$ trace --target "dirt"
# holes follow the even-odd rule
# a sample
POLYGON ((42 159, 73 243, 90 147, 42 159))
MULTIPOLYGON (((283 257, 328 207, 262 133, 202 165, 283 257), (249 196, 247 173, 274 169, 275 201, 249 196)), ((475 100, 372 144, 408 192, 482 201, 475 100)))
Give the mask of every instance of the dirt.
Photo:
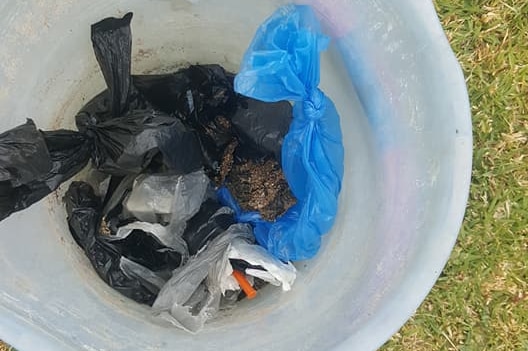
POLYGON ((111 236, 112 234, 112 232, 104 218, 101 221, 99 233, 105 236, 111 236))
POLYGON ((4 343, 0 340, 0 351, 11 351, 12 349, 11 347, 4 343))
POLYGON ((260 212, 263 218, 269 221, 274 221, 283 214, 296 203, 296 199, 291 192, 281 168, 277 161, 273 159, 267 159, 269 160, 257 161, 250 160, 234 164, 227 178, 226 186, 237 200, 244 211, 256 211, 260 212))
POLYGON ((231 171, 233 167, 234 161, 234 154, 235 150, 238 145, 238 140, 234 140, 225 148, 224 152, 220 166, 220 171, 219 175, 216 180, 217 184, 219 185, 223 184, 226 178, 231 171))

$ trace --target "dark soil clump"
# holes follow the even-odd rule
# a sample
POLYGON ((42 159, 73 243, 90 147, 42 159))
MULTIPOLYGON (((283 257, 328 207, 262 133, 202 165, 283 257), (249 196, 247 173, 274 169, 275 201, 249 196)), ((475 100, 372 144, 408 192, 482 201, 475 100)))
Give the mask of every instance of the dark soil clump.
POLYGON ((261 161, 256 161, 250 160, 234 164, 226 180, 226 185, 230 191, 237 200, 244 211, 256 211, 260 212, 263 218, 270 221, 274 221, 283 214, 296 203, 296 199, 291 192, 281 168, 277 161, 273 159, 268 159, 261 161))

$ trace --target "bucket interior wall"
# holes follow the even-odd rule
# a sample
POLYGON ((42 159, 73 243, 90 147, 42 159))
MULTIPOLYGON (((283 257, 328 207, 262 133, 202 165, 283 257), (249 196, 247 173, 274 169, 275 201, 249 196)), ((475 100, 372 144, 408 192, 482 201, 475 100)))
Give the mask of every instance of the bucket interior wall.
MULTIPOLYGON (((326 237, 317 258, 296 264, 299 269, 298 280, 289 294, 269 287, 256 300, 243 303, 228 315, 222 314, 197 335, 186 334, 152 317, 149 309, 124 298, 101 281, 70 236, 61 199, 67 185, 29 209, 0 222, 0 336, 23 351, 50 350, 279 350, 376 349, 405 322, 425 297, 445 264, 460 228, 468 192, 471 162, 471 124, 463 76, 441 29, 431 4, 427 0, 329 1, 310 1, 320 12, 327 28, 335 36, 329 50, 323 56, 321 74, 323 91, 333 99, 340 114, 345 146, 345 176, 336 225, 326 237)), ((258 25, 284 1, 243 0, 114 0, 30 0, 0 3, 0 132, 32 118, 40 129, 74 128, 74 115, 84 103, 106 87, 93 54, 90 39, 90 24, 103 18, 133 11, 133 73, 163 72, 190 63, 219 63, 234 72, 258 25)))

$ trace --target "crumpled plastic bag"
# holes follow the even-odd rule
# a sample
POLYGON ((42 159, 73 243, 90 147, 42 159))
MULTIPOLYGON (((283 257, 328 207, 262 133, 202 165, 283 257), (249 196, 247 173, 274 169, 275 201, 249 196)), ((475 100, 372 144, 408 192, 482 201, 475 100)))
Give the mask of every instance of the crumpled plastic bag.
POLYGON ((132 39, 130 25, 133 15, 130 11, 122 19, 112 18, 107 18, 91 26, 91 38, 96 58, 100 66, 111 96, 111 110, 113 117, 119 117, 128 109, 130 88, 131 86, 131 61, 132 39))
POLYGON ((199 212, 200 208, 206 197, 207 192, 210 188, 210 180, 206 175, 202 169, 200 171, 184 175, 178 178, 174 192, 171 211, 170 228, 172 234, 181 237, 183 234, 186 227, 186 222, 199 212))
POLYGON ((222 66, 214 65, 194 65, 189 67, 187 73, 191 82, 189 89, 186 93, 185 105, 178 107, 177 114, 184 123, 197 130, 201 145, 205 165, 212 175, 218 175, 221 161, 225 147, 233 140, 234 134, 228 117, 236 108, 237 97, 233 88, 233 76, 227 73, 222 66))
POLYGON ((190 111, 189 103, 194 100, 189 100, 189 91, 191 82, 187 69, 183 69, 176 72, 167 74, 147 75, 132 75, 133 86, 156 108, 168 114, 174 114, 178 111, 190 111))
POLYGON ((109 244, 115 247, 118 252, 123 256, 147 268, 160 274, 168 275, 182 264, 182 257, 181 253, 165 245, 155 236, 148 232, 139 229, 135 229, 124 238, 117 238, 110 236, 101 237, 109 244))
POLYGON ((57 130, 53 131, 42 131, 43 136, 52 161, 52 168, 45 177, 45 181, 47 185, 52 191, 58 188, 60 184, 69 179, 80 172, 89 162, 93 145, 89 139, 81 133, 75 131, 65 130, 57 130))
POLYGON ((124 239, 136 230, 139 230, 152 235, 158 239, 161 243, 179 253, 182 257, 182 262, 186 261, 188 257, 188 251, 187 246, 181 235, 177 235, 171 231, 168 227, 157 223, 133 222, 118 228, 116 237, 124 239))
POLYGON ((237 108, 237 96, 233 88, 233 76, 228 73, 219 65, 213 64, 209 65, 192 65, 177 72, 163 75, 141 75, 133 76, 134 87, 154 106, 164 112, 175 115, 181 119, 187 126, 191 127, 197 131, 204 158, 205 165, 210 172, 217 174, 225 146, 232 141, 234 134, 229 118, 237 108))
POLYGON ((130 26, 133 14, 128 12, 123 18, 106 18, 91 26, 91 38, 95 56, 98 62, 108 88, 88 102, 78 113, 75 119, 79 131, 84 132, 87 126, 96 124, 113 118, 123 116, 127 111, 138 109, 146 109, 150 107, 133 87, 131 76, 131 62, 132 36, 130 26))
POLYGON ((107 18, 93 25, 91 34, 94 51, 107 85, 108 89, 91 100, 76 116, 76 123, 79 130, 92 138, 95 146, 92 158, 97 169, 106 173, 122 176, 139 173, 154 163, 157 168, 163 168, 184 174, 200 169, 202 165, 201 145, 196 133, 176 118, 158 111, 154 111, 132 84, 131 67, 131 59, 132 39, 130 27, 132 13, 128 13, 122 18, 107 18))
POLYGON ((198 212, 205 197, 210 183, 209 179, 202 170, 184 175, 160 174, 143 174, 137 177, 134 183, 133 189, 125 203, 125 208, 137 218, 141 221, 153 223, 161 222, 164 223, 170 223, 171 231, 175 236, 181 236, 185 229, 185 222, 192 217, 198 212))
POLYGON ((121 257, 120 260, 119 267, 125 275, 131 279, 135 279, 139 281, 142 285, 156 296, 166 283, 168 281, 162 277, 149 269, 125 257, 121 257))
POLYGON ((28 120, 25 124, 16 127, 0 135, 0 220, 4 219, 14 212, 22 210, 37 202, 55 190, 64 182, 84 168, 89 160, 92 146, 89 140, 79 132, 62 130, 47 132, 42 132, 37 130, 32 120, 28 120))
POLYGON ((197 333, 202 329, 206 321, 214 317, 219 309, 222 295, 221 286, 222 277, 229 268, 228 254, 230 245, 235 239, 242 239, 252 243, 253 237, 251 226, 243 224, 235 224, 222 234, 211 241, 205 249, 190 259, 186 265, 174 271, 173 276, 161 290, 153 306, 153 311, 177 326, 192 333, 197 333))
POLYGON ((251 266, 243 270, 246 274, 263 280, 275 286, 281 286, 285 292, 290 290, 296 278, 296 268, 290 263, 284 263, 267 252, 264 248, 259 245, 254 245, 242 240, 234 240, 231 245, 228 256, 232 260, 241 260, 247 262, 251 266), (257 268, 250 267, 255 265, 257 268))
POLYGON ((274 103, 264 103, 254 99, 246 98, 234 93, 233 82, 234 77, 218 65, 193 65, 187 68, 181 69, 174 73, 158 75, 132 75, 134 87, 144 96, 147 101, 158 109, 169 114, 174 114, 181 118, 185 123, 199 131, 199 135, 207 167, 217 173, 223 149, 237 134, 245 151, 249 149, 260 157, 271 155, 280 160, 282 141, 289 128, 292 116, 292 106, 286 101, 274 103))
POLYGON ((134 182, 137 177, 138 176, 134 174, 123 177, 117 176, 111 176, 110 182, 106 193, 104 197, 104 204, 103 215, 104 217, 108 216, 111 212, 122 212, 122 203, 131 191, 133 187, 134 182))
MULTIPOLYGON (((329 40, 323 34, 319 23, 313 11, 309 6, 288 5, 277 10, 258 30, 242 61, 240 72, 235 79, 235 90, 242 95, 268 102, 287 100, 294 101, 293 120, 282 146, 282 167, 292 191, 299 202, 274 222, 269 222, 253 217, 251 221, 255 226, 255 234, 257 241, 271 253, 283 261, 310 259, 319 251, 322 236, 332 228, 337 213, 338 197, 342 185, 344 152, 338 113, 332 101, 319 89, 320 53, 327 47, 329 40)), ((238 213, 240 219, 242 214, 238 213)))
POLYGON ((134 230, 124 238, 118 238, 101 235, 99 231, 102 214, 102 204, 100 198, 96 196, 93 189, 87 182, 72 182, 64 197, 68 218, 69 228, 74 239, 85 252, 99 276, 109 285, 122 294, 140 303, 152 305, 157 295, 156 285, 142 279, 131 273, 132 269, 127 269, 126 274, 122 267, 124 257, 135 263, 134 267, 142 266, 144 272, 150 271, 162 278, 169 278, 171 272, 181 264, 181 254, 165 246, 154 236, 141 230, 134 230))
POLYGON ((0 134, 0 182, 8 182, 13 188, 30 182, 48 173, 51 168, 51 159, 43 136, 37 129, 33 121, 29 118, 26 123, 0 134))
POLYGON ((123 117, 116 118, 86 127, 86 134, 94 140, 94 150, 92 158, 95 166, 99 171, 110 174, 124 176, 130 174, 137 174, 148 168, 156 157, 161 156, 161 162, 166 169, 179 174, 186 174, 202 168, 202 158, 200 145, 195 132, 184 126, 180 120, 157 111, 149 110, 135 110, 123 117))
MULTIPOLYGON (((105 192, 100 195, 103 200, 103 206, 102 217, 103 215, 102 230, 103 234, 108 235, 116 235, 120 227, 139 221, 132 214, 124 210, 123 202, 129 195, 132 189, 134 181, 137 175, 130 175, 125 177, 115 176, 111 176, 105 192)), ((87 180, 93 187, 97 189, 97 184, 94 184, 92 179, 87 180)))
POLYGON ((284 138, 288 131, 292 120, 292 107, 290 103, 286 101, 281 101, 273 103, 267 103, 254 99, 240 97, 238 107, 231 119, 233 126, 237 133, 239 141, 239 150, 250 158, 259 158, 269 156, 273 156, 277 161, 281 162, 281 151, 284 138))
POLYGON ((183 234, 183 238, 187 244, 190 255, 194 255, 200 251, 209 242, 221 234, 235 223, 233 211, 228 207, 223 207, 215 199, 207 198, 203 203, 196 215, 187 222, 185 230, 183 234))

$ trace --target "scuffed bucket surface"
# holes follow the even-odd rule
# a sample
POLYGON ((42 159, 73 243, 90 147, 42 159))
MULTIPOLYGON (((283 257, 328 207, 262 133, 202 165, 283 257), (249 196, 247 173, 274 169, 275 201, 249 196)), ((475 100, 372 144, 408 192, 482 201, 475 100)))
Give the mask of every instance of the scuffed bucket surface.
MULTIPOLYGON (((345 177, 337 222, 316 259, 299 264, 299 278, 292 292, 284 294, 272 289, 255 302, 246 302, 228 315, 221 316, 197 336, 187 335, 150 317, 150 310, 125 299, 100 281, 68 232, 60 192, 0 223, 0 336, 23 350, 269 350, 376 349, 407 320, 429 291, 446 262, 460 227, 469 188, 471 161, 471 130, 469 109, 463 76, 441 29, 431 4, 423 0, 391 0, 369 1, 321 0, 313 2, 335 38, 322 63, 322 89, 333 99, 340 113, 345 146, 345 177)), ((42 129, 73 128, 73 115, 84 103, 105 87, 89 42, 89 25, 103 18, 135 11, 133 73, 142 73, 166 70, 188 63, 219 63, 234 71, 257 26, 283 2, 249 0, 139 1, 32 0, 24 2, 1 2, 0 35, 0 130, 10 129, 31 116, 42 129)))

